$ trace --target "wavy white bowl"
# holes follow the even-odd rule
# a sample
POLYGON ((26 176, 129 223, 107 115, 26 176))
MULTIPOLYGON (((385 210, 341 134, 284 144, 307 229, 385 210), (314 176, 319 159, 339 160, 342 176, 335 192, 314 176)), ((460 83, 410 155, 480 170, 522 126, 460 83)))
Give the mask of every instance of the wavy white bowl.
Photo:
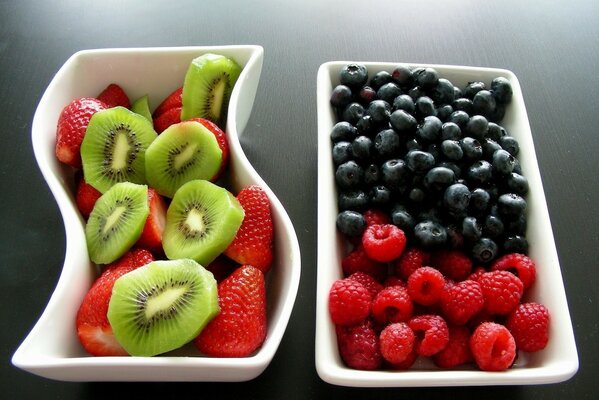
POLYGON ((263 48, 259 46, 222 46, 215 47, 136 48, 88 50, 75 53, 55 75, 40 101, 33 120, 32 139, 36 161, 57 202, 63 218, 66 235, 66 251, 63 269, 55 290, 39 320, 13 356, 12 361, 15 366, 41 376, 53 379, 75 381, 243 381, 255 378, 267 367, 276 352, 288 322, 298 290, 301 264, 299 246, 293 226, 285 210, 275 195, 250 164, 243 152, 239 140, 250 116, 260 77, 263 59, 263 48), (253 356, 245 358, 214 358, 202 356, 191 344, 183 348, 158 357, 91 357, 83 350, 76 335, 75 318, 78 307, 95 277, 94 265, 89 261, 84 234, 84 222, 77 211, 73 194, 73 170, 59 163, 54 154, 56 125, 61 109, 74 98, 96 95, 111 82, 120 83, 132 100, 148 93, 153 108, 182 83, 187 67, 192 59, 206 52, 214 52, 233 58, 242 66, 243 70, 231 96, 226 130, 231 150, 229 180, 229 188, 234 192, 249 184, 257 184, 264 188, 271 200, 275 232, 275 256, 273 266, 268 275, 268 333, 265 343, 253 356))
MULTIPOLYGON (((493 78, 500 76, 507 78, 511 82, 514 94, 502 124, 519 142, 521 148, 519 156, 523 171, 529 182, 530 192, 527 199, 529 207, 527 238, 530 244, 530 256, 536 261, 538 268, 537 280, 526 300, 542 302, 551 312, 550 342, 545 350, 532 354, 520 353, 514 368, 498 373, 483 372, 472 368, 461 368, 457 370, 440 370, 429 361, 420 360, 409 371, 358 371, 346 367, 339 356, 334 328, 328 313, 328 293, 333 282, 342 277, 341 262, 343 255, 342 239, 335 226, 337 211, 335 181, 331 150, 330 132, 335 122, 335 116, 329 101, 332 89, 339 83, 338 73, 348 61, 327 62, 319 67, 317 79, 318 124, 318 265, 316 339, 316 369, 321 378, 330 383, 347 386, 461 386, 484 385, 515 385, 553 383, 567 380, 575 374, 578 368, 578 357, 560 268, 530 128, 521 88, 517 78, 510 70, 441 65, 415 65, 435 68, 441 76, 448 79, 455 85, 462 88, 470 81, 482 81, 489 84, 493 78)), ((398 63, 364 62, 371 76, 381 70, 391 71, 398 63)))

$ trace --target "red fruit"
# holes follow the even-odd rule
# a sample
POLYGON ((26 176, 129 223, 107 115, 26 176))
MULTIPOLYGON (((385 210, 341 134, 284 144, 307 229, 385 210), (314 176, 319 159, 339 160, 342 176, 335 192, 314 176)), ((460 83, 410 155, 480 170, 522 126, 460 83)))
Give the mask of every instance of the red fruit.
POLYGON ((213 261, 209 265, 205 267, 208 271, 212 272, 217 282, 220 282, 227 278, 233 271, 234 271, 241 266, 226 256, 220 255, 213 261))
POLYGON ((439 352, 444 349, 449 341, 449 333, 447 325, 444 319, 437 315, 430 315, 421 315, 413 317, 408 323, 408 326, 413 330, 416 337, 415 348, 417 354, 424 356, 431 356, 439 352))
POLYGON ((504 315, 509 313, 515 309, 519 305, 523 292, 523 285, 519 278, 507 271, 492 271, 482 274, 478 281, 481 286, 485 302, 484 306, 484 310, 492 314, 504 315))
POLYGON ((384 359, 389 362, 395 364, 405 361, 413 351, 415 340, 415 336, 413 330, 405 323, 394 323, 386 326, 382 331, 379 338, 380 350, 384 359))
POLYGON ((511 366, 516 356, 516 345, 513 337, 509 330, 503 325, 492 322, 485 322, 478 326, 470 338, 470 348, 476 363, 481 370, 488 371, 501 371, 505 370, 511 366))
POLYGON ((98 198, 103 194, 92 186, 86 183, 82 175, 78 181, 77 185, 76 194, 76 204, 82 216, 86 219, 88 218, 98 198))
POLYGON ((430 265, 430 254, 426 251, 416 247, 410 247, 405 250, 395 264, 395 273, 405 282, 414 271, 421 267, 430 265))
POLYGON ((349 276, 356 272, 364 272, 380 282, 384 281, 387 276, 387 266, 384 264, 369 258, 362 246, 358 246, 351 251, 348 255, 343 258, 341 264, 344 276, 349 276))
POLYGON ((132 249, 117 261, 106 266, 99 278, 95 281, 85 297, 77 313, 76 322, 77 333, 80 341, 87 352, 95 356, 128 355, 115 338, 107 317, 107 312, 114 282, 121 276, 154 260, 151 253, 143 249, 132 249))
POLYGON ((521 303, 518 308, 509 315, 506 322, 506 326, 512 334, 515 340, 517 348, 526 352, 533 352, 541 350, 545 348, 549 339, 550 315, 548 310, 544 305, 537 303, 521 303))
POLYGON ((158 116, 153 118, 154 129, 158 135, 170 126, 181 122, 181 113, 182 107, 172 108, 166 111, 158 116))
POLYGON ((399 363, 388 363, 390 369, 395 370, 407 370, 411 368, 417 359, 418 355, 415 350, 412 350, 408 355, 405 360, 399 363))
POLYGON ((372 303, 372 315, 375 321, 381 324, 400 322, 406 322, 412 317, 414 310, 414 304, 405 287, 397 286, 389 286, 380 291, 374 299, 372 303))
POLYGON ((440 300, 440 304, 444 317, 450 322, 456 325, 464 325, 473 317, 479 313, 484 308, 484 298, 482 288, 478 282, 470 280, 466 280, 447 287, 443 291, 440 300))
POLYGON ((422 305, 429 306, 435 304, 440 298, 445 286, 445 280, 441 272, 431 267, 421 267, 412 273, 408 279, 407 284, 408 291, 414 302, 422 305))
POLYGON ((243 265, 235 271, 218 285, 218 290, 220 313, 206 326, 195 340, 195 344, 200 351, 209 356, 222 357, 245 357, 249 356, 260 347, 266 338, 267 330, 266 299, 266 291, 264 275, 259 269, 249 265, 243 265))
POLYGON ((407 239, 403 231, 395 225, 389 224, 375 224, 366 228, 362 237, 362 244, 367 255, 374 260, 381 262, 386 262, 391 261, 399 257, 402 253, 405 247, 407 239))
POLYGON ((383 289, 383 285, 378 281, 371 276, 363 272, 356 272, 348 277, 347 279, 353 280, 362 284, 366 288, 367 288, 370 293, 372 298, 373 298, 383 289))
POLYGON ((536 268, 535 263, 532 259, 525 255, 516 253, 512 253, 503 256, 496 260, 491 267, 491 270, 506 270, 515 274, 522 282, 524 286, 524 291, 531 287, 536 278, 536 268))
POLYGON ((220 127, 211 121, 201 118, 195 118, 191 121, 196 121, 200 123, 210 131, 215 137, 217 141, 219 147, 222 153, 221 160, 221 166, 219 170, 215 176, 210 180, 214 182, 218 180, 222 175, 226 169, 229 161, 229 156, 230 152, 227 139, 226 134, 220 127))
POLYGON ((80 98, 74 100, 64 107, 59 117, 57 125, 55 153, 59 161, 76 168, 81 168, 81 160, 80 149, 89 121, 94 113, 109 108, 104 102, 94 98, 80 98))
POLYGON ((366 321, 361 324, 352 326, 335 326, 338 346, 340 355, 344 363, 351 368, 361 370, 376 370, 382 365, 382 358, 380 353, 378 336, 374 330, 370 321, 366 321))
POLYGON ((399 278, 397 276, 391 275, 393 276, 389 276, 383 283, 384 288, 385 287, 396 286, 407 288, 407 284, 399 278))
POLYGON ((237 198, 243 209, 245 214, 243 221, 233 241, 224 252, 224 254, 240 264, 249 264, 259 269, 265 273, 270 269, 273 257, 273 222, 271 213, 270 202, 266 193, 262 188, 256 185, 251 185, 241 190, 237 196, 237 198))
POLYGON ((130 109, 131 105, 128 97, 124 90, 117 84, 111 83, 97 96, 97 98, 107 104, 109 108, 120 106, 130 109))
POLYGON ((162 241, 162 237, 165 225, 167 208, 168 208, 164 199, 157 191, 152 188, 148 188, 148 192, 149 214, 147 218, 141 235, 137 243, 138 246, 148 249, 157 255, 163 254, 162 241))
POLYGON ((476 281, 481 277, 483 273, 488 272, 484 267, 478 266, 480 267, 475 267, 473 271, 469 276, 467 279, 471 280, 476 281))
POLYGON ((370 314, 372 297, 368 289, 357 281, 347 278, 335 281, 332 286, 329 292, 329 301, 328 306, 331 319, 335 325, 340 325, 347 326, 359 324, 365 321, 370 314))
POLYGON ((363 216, 366 222, 366 226, 377 224, 390 224, 391 222, 388 213, 378 209, 370 209, 363 212, 363 216))
POLYGON ((443 350, 433 356, 433 361, 438 368, 451 369, 470 362, 474 360, 469 346, 470 332, 468 328, 463 326, 449 326, 449 341, 443 350))
POLYGON ((433 253, 431 257, 431 265, 439 270, 447 277, 456 281, 461 281, 467 278, 471 274, 473 265, 472 261, 468 255, 460 250, 440 250, 433 253))
POLYGON ((174 91, 168 96, 162 102, 155 110, 153 114, 154 119, 158 117, 167 111, 174 108, 182 108, 182 92, 183 88, 181 87, 174 91))

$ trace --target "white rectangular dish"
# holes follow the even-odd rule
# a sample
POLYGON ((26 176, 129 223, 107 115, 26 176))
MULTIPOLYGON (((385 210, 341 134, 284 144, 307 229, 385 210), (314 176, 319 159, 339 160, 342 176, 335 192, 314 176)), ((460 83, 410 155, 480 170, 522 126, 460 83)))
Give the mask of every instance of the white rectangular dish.
MULTIPOLYGON (((343 239, 336 229, 336 217, 338 212, 330 132, 336 121, 335 113, 330 104, 331 91, 339 82, 339 70, 352 61, 327 62, 319 67, 317 79, 318 145, 318 256, 315 360, 318 374, 325 381, 337 385, 363 387, 508 385, 523 385, 553 383, 567 380, 578 371, 578 357, 558 258, 522 91, 517 78, 511 71, 500 69, 402 63, 414 67, 431 67, 436 69, 441 77, 448 79, 456 86, 463 88, 471 81, 481 81, 489 83, 496 77, 506 77, 513 87, 513 98, 501 123, 520 144, 519 160, 530 187, 527 199, 529 206, 527 238, 530 245, 529 255, 537 264, 537 282, 526 300, 542 302, 551 312, 550 340, 548 346, 540 352, 529 354, 519 354, 514 366, 506 371, 495 373, 477 370, 473 367, 450 370, 441 370, 428 360, 420 360, 408 371, 368 371, 354 370, 345 366, 339 355, 335 330, 328 311, 328 296, 332 283, 336 280, 342 278, 341 261, 344 255, 343 239)), ((400 63, 358 62, 367 66, 369 77, 382 70, 390 72, 400 63)))

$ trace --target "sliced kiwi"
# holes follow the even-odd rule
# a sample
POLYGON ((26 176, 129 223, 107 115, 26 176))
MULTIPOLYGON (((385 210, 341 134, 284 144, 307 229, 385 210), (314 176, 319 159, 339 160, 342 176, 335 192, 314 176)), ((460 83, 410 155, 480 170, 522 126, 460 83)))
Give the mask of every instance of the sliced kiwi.
POLYGON ((205 326, 219 311, 217 284, 212 274, 193 260, 187 259, 154 261, 122 276, 115 281, 107 313, 108 319, 117 340, 131 356, 153 356, 179 348, 196 337, 205 326))
POLYGON ((140 184, 146 183, 145 174, 145 151, 150 144, 157 136, 152 124, 146 118, 123 107, 114 107, 95 113, 90 120, 81 147, 81 154, 85 181, 104 194, 115 183, 127 181, 140 184))
POLYGON ((203 180, 193 180, 183 185, 176 193, 167 211, 166 222, 163 238, 163 248, 168 259, 191 258, 203 265, 207 265, 226 249, 233 240, 244 218, 244 211, 236 198, 227 190, 210 182, 203 180))
POLYGON ((91 260, 98 264, 105 264, 113 262, 123 255, 137 240, 141 234, 149 213, 148 196, 148 189, 146 185, 141 185, 128 182, 122 182, 114 185, 97 200, 86 224, 85 231, 88 252, 91 260))
POLYGON ((131 111, 144 117, 150 122, 154 121, 153 120, 149 105, 149 100, 148 95, 144 95, 133 102, 131 106, 131 111))
POLYGON ((195 179, 211 180, 220 170, 222 159, 222 153, 215 136, 202 124, 196 121, 185 121, 170 126, 160 134, 148 148, 145 155, 146 165, 146 177, 150 186, 154 188, 161 194, 172 198, 177 190, 185 183, 195 179))
POLYGON ((194 59, 189 65, 184 82, 182 96, 182 108, 181 119, 184 120, 199 117, 208 119, 224 127, 226 123, 226 117, 230 96, 234 86, 241 72, 240 66, 233 60, 221 55, 208 53, 194 59))

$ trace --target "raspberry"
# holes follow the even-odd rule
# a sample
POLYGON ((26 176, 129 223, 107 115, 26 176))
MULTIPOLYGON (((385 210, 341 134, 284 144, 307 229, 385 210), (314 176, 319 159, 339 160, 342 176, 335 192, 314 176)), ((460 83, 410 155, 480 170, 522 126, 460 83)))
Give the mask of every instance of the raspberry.
POLYGON ((388 363, 390 369, 397 370, 407 370, 412 367, 418 357, 418 355, 415 350, 412 350, 412 352, 410 352, 405 360, 399 363, 388 363))
POLYGON ((395 272, 397 276, 406 281, 412 273, 417 269, 421 267, 430 265, 430 254, 422 249, 415 247, 410 247, 405 250, 399 259, 395 264, 395 272))
POLYGON ((362 244, 367 255, 374 260, 381 262, 389 262, 399 257, 402 253, 405 247, 407 239, 404 232, 396 226, 391 224, 377 224, 367 227, 362 236, 362 244))
POLYGON ((422 356, 431 356, 443 350, 449 341, 449 333, 447 325, 444 319, 437 315, 430 315, 422 315, 414 317, 408 322, 408 326, 413 330, 416 336, 416 340, 415 347, 416 353, 422 356))
POLYGON ((509 330, 503 325, 492 322, 484 322, 478 326, 470 338, 470 348, 476 363, 481 370, 488 371, 500 371, 505 370, 511 366, 516 356, 516 345, 513 337, 509 330))
POLYGON ((412 273, 408 279, 407 285, 408 293, 416 303, 427 306, 435 304, 441 296, 445 285, 445 280, 441 272, 431 267, 421 267, 412 273))
POLYGON ((433 356, 433 361, 439 368, 450 369, 473 361, 473 357, 469 347, 470 331, 466 326, 449 326, 449 340, 447 346, 438 353, 433 356))
POLYGON ((391 223, 389 215, 383 211, 378 209, 369 209, 362 214, 366 222, 366 226, 370 226, 376 224, 387 224, 391 223))
POLYGON ((475 281, 479 281, 478 280, 483 273, 487 272, 487 270, 483 267, 479 267, 481 266, 474 268, 473 272, 471 273, 467 279, 475 281))
POLYGON ((440 304, 443 314, 448 321, 456 325, 464 325, 474 316, 478 314, 484 307, 484 298, 481 286, 478 282, 470 280, 465 280, 445 288, 441 296, 440 304))
POLYGON ((414 308, 413 302, 408 293, 406 288, 399 286, 390 286, 381 290, 372 302, 372 315, 376 322, 383 324, 408 321, 412 316, 414 308))
POLYGON ((471 258, 461 250, 438 250, 431 255, 431 265, 439 270, 447 277, 456 281, 461 281, 467 278, 472 271, 473 264, 471 258))
POLYGON ((370 293, 373 300, 378 293, 378 292, 383 289, 383 285, 371 276, 363 272, 355 272, 346 279, 353 280, 362 284, 370 293))
POLYGON ((393 323, 384 328, 379 337, 380 350, 383 358, 390 363, 400 363, 406 360, 411 353, 412 353, 415 340, 415 335, 411 328, 405 323, 393 323))
POLYGON ((339 351, 342 359, 348 367, 361 370, 374 370, 379 368, 382 363, 382 359, 379 348, 379 341, 378 337, 368 320, 361 324, 347 327, 343 326, 336 326, 336 333, 339 351))
POLYGON ((509 313, 517 307, 523 294, 523 285, 519 278, 507 271, 492 271, 482 274, 478 281, 481 286, 485 301, 484 310, 492 314, 504 315, 509 313))
POLYGON ((383 287, 396 286, 407 287, 407 284, 399 278, 397 276, 391 275, 383 282, 383 287))
POLYGON ((550 314, 546 307, 538 303, 521 303, 518 308, 509 315, 506 322, 506 326, 512 334, 515 340, 517 348, 526 352, 533 352, 541 350, 545 348, 548 342, 549 334, 550 314))
POLYGON ((524 286, 524 291, 531 287, 536 278, 536 267, 534 262, 532 259, 525 255, 517 253, 512 253, 503 256, 496 260, 491 267, 491 270, 506 270, 516 275, 522 282, 524 286))
POLYGON ((337 325, 354 325, 363 322, 368 316, 370 312, 372 298, 369 291, 362 284, 350 279, 341 279, 334 282, 329 293, 329 311, 333 322, 337 325))
POLYGON ((368 257, 362 246, 358 246, 342 259, 342 269, 345 277, 349 276, 356 272, 363 272, 370 275, 377 280, 382 282, 387 276, 387 266, 384 264, 373 260, 368 257))

